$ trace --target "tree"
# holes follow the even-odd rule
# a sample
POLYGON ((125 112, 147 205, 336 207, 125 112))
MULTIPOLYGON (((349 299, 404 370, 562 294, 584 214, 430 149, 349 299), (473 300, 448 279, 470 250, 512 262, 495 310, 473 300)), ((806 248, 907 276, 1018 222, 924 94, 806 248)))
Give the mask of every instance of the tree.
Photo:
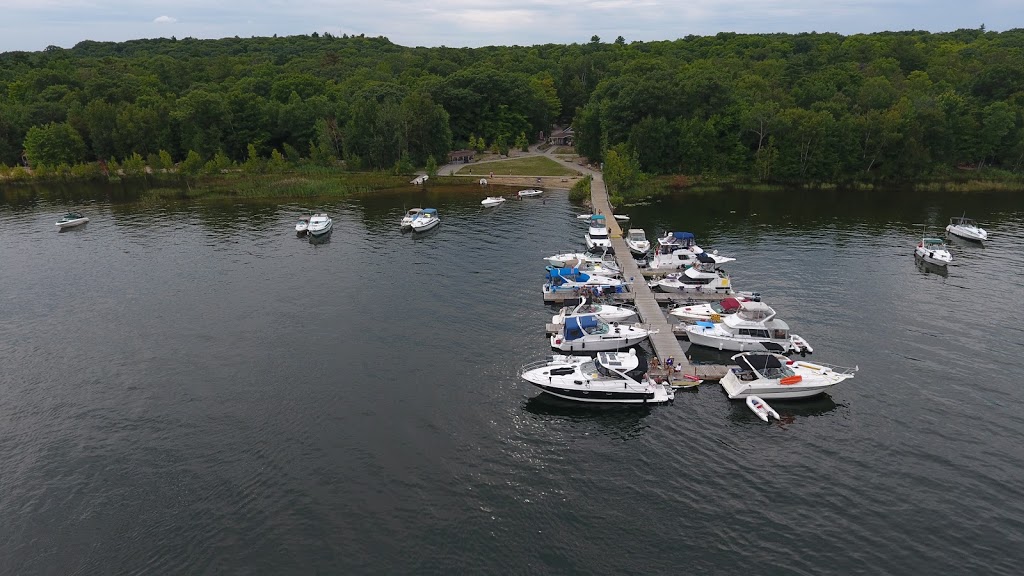
POLYGON ((515 142, 514 147, 524 152, 529 151, 529 143, 526 137, 525 131, 520 133, 515 142))
POLYGON ((644 175, 641 170, 640 164, 635 152, 625 144, 620 144, 606 152, 603 169, 604 177, 609 193, 624 197, 628 197, 637 193, 644 181, 644 175))
POLYGON ((270 158, 267 163, 267 171, 271 173, 281 173, 286 171, 288 167, 288 163, 283 154, 276 149, 272 150, 270 158))
POLYGON ((60 163, 74 164, 83 160, 86 148, 83 140, 78 132, 70 124, 66 123, 51 123, 44 126, 34 126, 29 129, 25 137, 23 146, 30 165, 35 166, 39 164, 54 166, 60 163))
POLYGON ((197 176, 203 168, 204 164, 203 160, 199 153, 193 150, 189 150, 184 161, 182 161, 179 167, 180 172, 188 176, 197 176))
POLYGON ((122 169, 125 175, 130 176, 137 176, 145 173, 145 162, 143 158, 139 153, 136 152, 125 158, 122 164, 122 169))
POLYGON ((427 174, 431 177, 437 176, 438 170, 438 166, 437 162, 433 156, 429 156, 427 160, 426 165, 426 170, 427 174))

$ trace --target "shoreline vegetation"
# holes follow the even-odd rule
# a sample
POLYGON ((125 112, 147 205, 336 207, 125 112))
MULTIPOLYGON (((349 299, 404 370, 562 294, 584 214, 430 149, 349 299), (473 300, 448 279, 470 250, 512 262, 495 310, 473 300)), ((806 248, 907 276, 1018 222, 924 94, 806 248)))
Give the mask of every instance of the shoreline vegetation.
POLYGON ((527 150, 532 142, 550 143, 554 155, 573 152, 601 170, 611 198, 631 200, 681 190, 773 189, 788 187, 833 189, 1024 190, 1024 28, 992 33, 983 27, 945 32, 907 31, 846 35, 830 33, 766 34, 723 33, 661 41, 591 40, 585 43, 467 48, 402 47, 383 37, 322 34, 208 40, 164 38, 114 42, 83 41, 72 47, 0 54, 0 186, 26 181, 153 178, 175 173, 189 196, 293 196, 373 190, 392 175, 433 174, 450 159, 527 150))

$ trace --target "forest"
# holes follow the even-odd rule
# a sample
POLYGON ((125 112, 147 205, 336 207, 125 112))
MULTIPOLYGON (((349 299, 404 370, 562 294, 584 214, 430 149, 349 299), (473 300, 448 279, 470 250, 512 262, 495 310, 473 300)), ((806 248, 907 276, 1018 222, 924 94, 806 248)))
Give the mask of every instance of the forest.
POLYGON ((723 34, 653 42, 603 41, 596 36, 585 44, 465 48, 399 46, 382 37, 320 35, 204 40, 189 38, 150 39, 116 43, 84 41, 70 49, 0 53, 0 168, 28 162, 34 170, 101 162, 224 167, 260 158, 281 164, 306 162, 355 170, 386 170, 444 164, 448 150, 470 146, 501 151, 560 126, 573 125, 578 153, 594 161, 635 167, 645 173, 732 176, 763 182, 905 181, 952 178, 967 172, 1013 176, 1024 170, 1024 29, 990 33, 982 28, 943 33, 911 31, 847 36, 828 33, 784 34, 723 34))

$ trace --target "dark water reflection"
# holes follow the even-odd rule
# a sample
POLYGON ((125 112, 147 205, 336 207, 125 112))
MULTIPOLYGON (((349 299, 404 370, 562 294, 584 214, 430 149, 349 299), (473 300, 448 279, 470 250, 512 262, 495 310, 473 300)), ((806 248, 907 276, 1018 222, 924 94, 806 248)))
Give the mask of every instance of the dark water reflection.
POLYGON ((703 245, 740 258, 727 267, 740 289, 757 290, 817 350, 813 359, 861 368, 855 379, 812 401, 776 403, 785 422, 768 426, 712 384, 680 393, 671 407, 590 410, 539 397, 518 375, 519 365, 549 353, 542 327, 552 312, 540 302, 544 255, 580 245, 584 226, 562 193, 482 210, 478 200, 496 190, 426 187, 320 203, 137 203, 105 194, 95 201, 76 191, 8 194, 0 209, 0 519, 0 573, 578 572, 665 573, 806 573, 1016 573, 1022 547, 1024 453, 1020 377, 1024 319, 1024 200, 1012 194, 730 193, 686 196, 626 209, 646 231, 692 230, 703 245), (965 211, 988 227, 992 240, 984 246, 950 241, 956 259, 945 277, 917 267, 911 252, 924 224, 937 226, 965 211), (336 226, 328 243, 314 244, 294 236, 294 220, 307 210, 328 211, 336 226), (428 234, 402 234, 396 225, 407 207, 438 207, 443 223, 428 234), (93 220, 73 233, 57 234, 53 222, 69 207, 81 208, 93 220))

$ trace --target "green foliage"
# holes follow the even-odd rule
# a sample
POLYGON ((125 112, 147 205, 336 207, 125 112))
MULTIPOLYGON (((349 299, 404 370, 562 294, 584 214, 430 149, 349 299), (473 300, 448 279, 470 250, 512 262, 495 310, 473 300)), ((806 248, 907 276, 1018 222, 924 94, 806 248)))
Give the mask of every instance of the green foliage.
POLYGON ((590 199, 592 176, 586 175, 585 177, 575 182, 571 188, 569 194, 569 199, 576 202, 580 202, 590 199))
POLYGON ((271 173, 282 173, 286 171, 289 166, 287 161, 282 153, 275 149, 272 150, 270 158, 266 165, 266 170, 271 173))
POLYGON ((169 152, 161 149, 158 154, 159 158, 159 168, 163 170, 170 171, 174 169, 174 162, 169 152))
POLYGON ((392 169, 392 173, 396 175, 409 175, 415 172, 415 168, 408 154, 403 154, 396 162, 392 169))
POLYGON ((283 145, 284 155, 288 162, 295 165, 299 164, 302 160, 301 155, 297 148, 296 148, 286 141, 283 145))
POLYGON ((429 156, 425 165, 426 172, 428 176, 433 177, 437 176, 438 170, 438 164, 434 156, 429 156))
POLYGON ((62 162, 70 164, 84 160, 85 144, 77 130, 68 123, 58 123, 52 122, 43 126, 34 126, 28 130, 24 140, 24 149, 31 166, 39 164, 55 165, 62 162))
POLYGON ((187 176, 197 176, 203 168, 204 164, 202 156, 194 150, 189 150, 185 158, 178 167, 179 172, 187 176))
POLYGON ((266 168, 266 162, 260 156, 255 145, 251 142, 247 147, 248 152, 246 161, 242 164, 242 171, 251 174, 256 174, 264 172, 266 168))
POLYGON ((608 188, 609 193, 623 197, 628 197, 638 193, 645 181, 645 177, 641 169, 639 160, 636 153, 627 145, 621 144, 606 152, 603 169, 604 179, 608 188))
POLYGON ((515 142, 514 147, 526 153, 529 149, 529 143, 526 137, 525 132, 520 132, 520 133, 515 142))
POLYGON ((139 153, 133 153, 128 157, 126 157, 122 163, 121 168, 123 172, 127 176, 137 176, 145 173, 145 161, 139 153))

